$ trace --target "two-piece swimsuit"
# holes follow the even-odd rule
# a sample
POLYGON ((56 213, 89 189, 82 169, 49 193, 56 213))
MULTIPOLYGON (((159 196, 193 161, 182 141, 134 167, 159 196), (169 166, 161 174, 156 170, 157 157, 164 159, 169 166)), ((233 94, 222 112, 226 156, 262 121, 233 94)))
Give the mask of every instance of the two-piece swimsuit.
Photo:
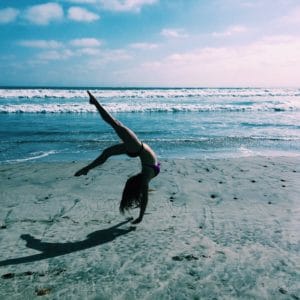
MULTIPOLYGON (((142 164, 142 165, 153 169, 155 176, 157 176, 160 172, 160 164, 158 161, 158 163, 153 165, 151 164, 142 164)), ((141 143, 141 145, 140 149, 136 152, 128 152, 128 151, 126 152, 128 156, 133 157, 133 158, 136 157, 140 156, 141 152, 144 150, 143 143, 141 143)))

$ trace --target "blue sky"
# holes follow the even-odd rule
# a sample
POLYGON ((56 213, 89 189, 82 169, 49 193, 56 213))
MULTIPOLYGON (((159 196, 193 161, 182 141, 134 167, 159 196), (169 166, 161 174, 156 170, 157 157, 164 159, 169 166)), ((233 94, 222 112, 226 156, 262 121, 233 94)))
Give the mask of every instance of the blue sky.
POLYGON ((261 86, 270 87, 300 87, 300 0, 128 0, 80 0, 40 1, 0 0, 0 85, 45 86, 119 86, 220 87, 261 86))

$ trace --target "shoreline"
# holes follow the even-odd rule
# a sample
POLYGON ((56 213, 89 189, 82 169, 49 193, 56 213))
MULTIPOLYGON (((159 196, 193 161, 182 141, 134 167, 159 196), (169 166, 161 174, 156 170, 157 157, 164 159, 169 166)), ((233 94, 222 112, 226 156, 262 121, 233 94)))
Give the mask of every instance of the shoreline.
POLYGON ((109 160, 104 165, 93 170, 87 176, 77 177, 72 175, 86 163, 82 161, 73 163, 35 162, 12 164, 0 164, 1 189, 0 240, 0 296, 12 299, 31 298, 43 291, 54 298, 84 298, 93 299, 100 296, 104 299, 118 298, 123 299, 172 299, 177 297, 181 299, 201 298, 244 299, 253 298, 262 299, 290 297, 297 300, 300 293, 298 282, 300 271, 297 261, 300 249, 299 225, 300 157, 259 157, 223 159, 174 159, 162 160, 162 173, 150 183, 149 203, 143 222, 134 228, 125 219, 138 214, 137 209, 124 216, 119 214, 118 207, 124 183, 128 177, 139 171, 139 160, 109 160))
MULTIPOLYGON (((158 158, 159 161, 187 161, 191 160, 210 161, 235 160, 244 159, 267 159, 265 160, 274 159, 296 159, 300 158, 300 153, 296 152, 276 151, 272 151, 264 153, 256 154, 258 153, 249 154, 245 154, 237 153, 227 154, 226 156, 208 155, 203 154, 198 156, 194 156, 191 154, 188 156, 172 156, 168 158, 160 156, 158 158)), ((94 160, 95 157, 79 159, 71 159, 67 160, 63 159, 59 160, 43 160, 45 159, 40 160, 35 157, 30 158, 14 159, 4 161, 0 161, 0 167, 3 166, 29 164, 87 164, 94 160)), ((132 160, 125 155, 118 156, 109 158, 109 161, 130 161, 132 160)), ((40 155, 44 158, 44 153, 40 155)))

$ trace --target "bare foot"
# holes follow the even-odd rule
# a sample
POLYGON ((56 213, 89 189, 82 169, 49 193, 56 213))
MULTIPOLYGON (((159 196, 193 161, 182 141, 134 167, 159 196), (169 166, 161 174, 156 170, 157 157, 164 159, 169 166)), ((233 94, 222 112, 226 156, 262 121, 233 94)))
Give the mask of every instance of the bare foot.
POLYGON ((85 167, 81 169, 74 174, 74 176, 78 177, 79 176, 83 175, 87 175, 87 174, 89 171, 90 170, 86 167, 85 167))
POLYGON ((89 103, 93 105, 96 104, 97 100, 96 99, 90 92, 91 91, 87 91, 88 94, 90 98, 89 101, 89 103))

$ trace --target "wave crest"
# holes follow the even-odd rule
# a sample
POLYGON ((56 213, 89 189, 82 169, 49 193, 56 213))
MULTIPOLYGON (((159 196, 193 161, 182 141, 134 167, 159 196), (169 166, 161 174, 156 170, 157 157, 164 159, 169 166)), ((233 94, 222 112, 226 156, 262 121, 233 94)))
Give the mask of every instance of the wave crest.
MULTIPOLYGON (((277 112, 288 111, 298 111, 300 108, 294 107, 278 106, 262 104, 259 104, 251 106, 219 105, 186 104, 160 104, 158 103, 138 105, 134 104, 126 104, 124 103, 119 105, 113 104, 109 104, 105 106, 110 112, 125 112, 130 113, 141 112, 174 112, 172 113, 181 112, 222 112, 226 111, 230 112, 257 111, 264 111, 262 112, 271 111, 277 112)), ((14 104, 8 104, 6 105, 0 105, 0 113, 95 113, 96 111, 94 107, 90 105, 80 104, 22 104, 18 105, 14 104)))
MULTIPOLYGON (((97 97, 106 98, 119 98, 134 99, 138 98, 142 99, 147 98, 170 98, 211 97, 300 97, 300 89, 295 89, 279 88, 275 89, 249 88, 150 88, 146 89, 132 88, 128 88, 112 89, 106 88, 104 89, 91 89, 92 93, 97 97)), ((62 99, 87 98, 86 89, 71 89, 55 88, 51 89, 41 88, 8 89, 2 88, 0 91, 0 99, 14 98, 17 99, 37 99, 60 98, 62 99)))

